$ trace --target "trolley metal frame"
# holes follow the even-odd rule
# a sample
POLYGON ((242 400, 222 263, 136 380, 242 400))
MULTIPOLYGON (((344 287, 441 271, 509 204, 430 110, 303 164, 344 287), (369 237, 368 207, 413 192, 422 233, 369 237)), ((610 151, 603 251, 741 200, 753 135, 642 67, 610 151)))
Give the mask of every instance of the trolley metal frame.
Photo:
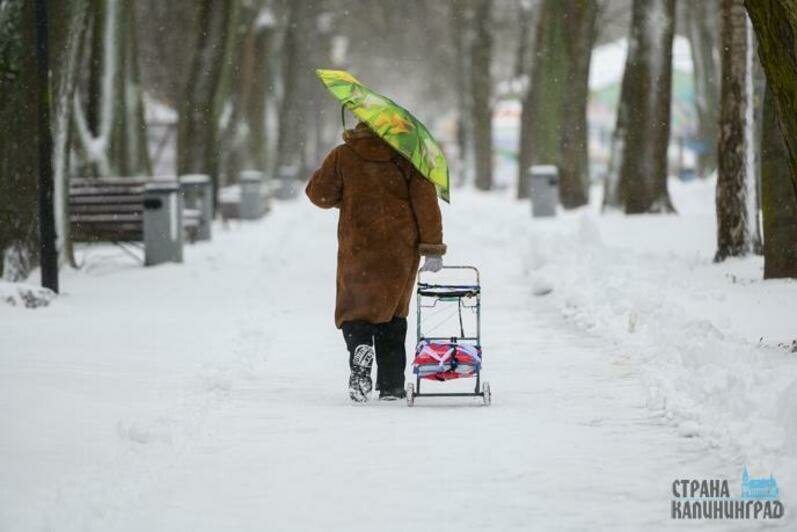
MULTIPOLYGON (((473 272, 475 277, 475 284, 437 284, 422 282, 422 272, 419 271, 419 279, 416 291, 416 345, 423 340, 434 341, 443 341, 455 344, 461 342, 475 342, 476 347, 481 351, 481 296, 480 273, 477 267, 467 265, 459 266, 443 266, 442 270, 469 270, 473 272), (460 336, 424 336, 422 327, 423 321, 422 316, 424 308, 433 308, 440 302, 450 302, 456 299, 460 329, 460 336), (476 317, 476 336, 469 336, 465 333, 462 316, 463 309, 475 309, 476 317), (434 305, 422 305, 423 298, 434 298, 434 305), (465 304, 463 300, 474 300, 473 304, 465 304)), ((416 375, 415 383, 407 384, 407 402, 409 406, 413 406, 415 397, 482 397, 485 405, 489 405, 491 401, 491 394, 488 382, 481 382, 481 364, 475 375, 475 386, 473 392, 427 393, 421 392, 421 375, 416 375)))

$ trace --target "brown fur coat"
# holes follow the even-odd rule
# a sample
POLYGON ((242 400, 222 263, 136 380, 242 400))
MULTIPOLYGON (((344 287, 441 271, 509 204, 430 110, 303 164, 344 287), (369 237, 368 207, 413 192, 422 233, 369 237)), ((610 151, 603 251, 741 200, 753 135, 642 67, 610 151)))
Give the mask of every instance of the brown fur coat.
POLYGON ((447 248, 442 242, 441 216, 434 186, 419 174, 415 167, 362 124, 344 133, 344 143, 332 150, 310 180, 305 192, 312 202, 322 208, 339 207, 338 240, 337 295, 335 322, 339 329, 345 321, 364 320, 373 323, 389 322, 394 316, 406 317, 421 255, 443 255, 447 248))

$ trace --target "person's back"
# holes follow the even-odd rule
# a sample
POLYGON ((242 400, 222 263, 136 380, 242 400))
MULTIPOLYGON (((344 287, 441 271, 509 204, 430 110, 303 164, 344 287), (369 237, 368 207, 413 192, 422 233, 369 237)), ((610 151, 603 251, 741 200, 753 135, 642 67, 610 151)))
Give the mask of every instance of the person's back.
POLYGON ((375 343, 378 368, 377 386, 381 391, 400 396, 403 390, 405 358, 404 342, 409 304, 421 254, 437 258, 429 263, 437 265, 447 248, 442 242, 442 224, 434 186, 420 175, 412 165, 361 123, 355 129, 344 132, 345 143, 333 149, 308 184, 306 192, 312 202, 322 208, 339 207, 337 294, 335 325, 342 329, 349 348, 352 371, 350 394, 354 400, 365 400, 370 389, 370 362, 375 355, 371 343, 375 343))

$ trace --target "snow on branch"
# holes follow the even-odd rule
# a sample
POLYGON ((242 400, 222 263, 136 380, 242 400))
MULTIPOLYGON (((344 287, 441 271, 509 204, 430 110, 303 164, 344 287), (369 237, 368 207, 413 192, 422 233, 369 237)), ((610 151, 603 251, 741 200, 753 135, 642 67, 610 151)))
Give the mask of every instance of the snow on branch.
POLYGON ((117 56, 116 49, 117 43, 115 34, 116 26, 116 20, 117 0, 106 0, 107 4, 104 41, 103 66, 100 101, 100 122, 96 138, 89 130, 79 95, 76 90, 73 100, 73 109, 76 127, 81 144, 84 149, 89 160, 97 165, 99 172, 103 175, 109 175, 111 171, 108 150, 113 123, 113 83, 117 68, 116 62, 117 56))

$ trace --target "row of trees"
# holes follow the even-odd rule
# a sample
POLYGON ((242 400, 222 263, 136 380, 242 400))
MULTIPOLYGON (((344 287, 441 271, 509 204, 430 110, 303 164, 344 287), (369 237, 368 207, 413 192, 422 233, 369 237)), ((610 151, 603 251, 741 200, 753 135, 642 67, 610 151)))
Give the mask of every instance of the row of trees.
MULTIPOLYGON (((55 176, 57 233, 63 262, 71 257, 66 219, 66 191, 69 176, 122 176, 152 173, 155 161, 171 139, 147 130, 154 126, 172 128, 176 134, 173 173, 208 173, 216 187, 235 181, 241 169, 253 169, 280 176, 303 176, 339 137, 340 111, 315 79, 314 69, 320 66, 347 68, 354 64, 378 85, 402 84, 418 95, 418 109, 434 100, 430 95, 448 91, 447 66, 451 48, 434 46, 440 35, 429 34, 427 27, 444 28, 443 39, 448 43, 450 7, 441 2, 420 2, 410 11, 403 0, 364 3, 354 0, 46 0, 50 14, 51 120, 55 141, 52 156, 55 176), (410 78, 401 73, 411 69, 420 74, 410 78)), ((0 194, 0 276, 23 279, 38 262, 36 177, 38 170, 35 92, 34 0, 0 0, 0 194)))
MULTIPOLYGON (((632 213, 673 211, 667 188, 667 149, 669 141, 673 35, 677 30, 691 41, 700 134, 706 141, 698 162, 698 174, 707 176, 718 167, 718 259, 759 250, 756 179, 759 174, 767 276, 797 275, 794 257, 794 161, 793 96, 794 51, 782 42, 794 42, 795 3, 785 0, 670 0, 452 0, 445 2, 390 0, 367 2, 350 0, 46 0, 51 15, 50 40, 52 153, 60 250, 69 257, 65 194, 69 175, 131 175, 152 172, 153 160, 147 129, 146 109, 170 107, 177 115, 175 173, 208 173, 217 187, 235 179, 240 169, 258 169, 274 175, 304 175, 337 139, 340 111, 314 78, 313 69, 319 65, 354 69, 375 87, 412 96, 403 101, 422 116, 437 116, 453 110, 458 118, 455 173, 485 191, 493 187, 492 109, 501 83, 512 79, 522 102, 517 197, 529 195, 525 169, 534 163, 558 164, 561 174, 560 200, 567 209, 587 203, 590 181, 586 114, 591 53, 595 44, 627 36, 629 43, 604 197, 605 207, 632 213)), ((37 262, 36 176, 38 172, 35 88, 34 3, 26 0, 0 0, 0 245, 6 277, 23 277, 37 262)))
MULTIPOLYGON (((797 277, 797 204, 794 150, 797 140, 795 104, 797 65, 794 46, 784 44, 797 42, 797 4, 788 0, 680 0, 632 0, 626 60, 612 142, 611 157, 604 184, 604 209, 619 209, 628 214, 675 212, 667 188, 672 82, 672 50, 677 18, 691 43, 699 133, 705 141, 697 162, 699 175, 706 176, 717 170, 717 261, 754 252, 765 254, 765 277, 797 277), (763 243, 760 230, 759 205, 763 210, 763 243)), ((556 164, 560 170, 560 200, 566 209, 587 204, 590 185, 586 113, 591 52, 601 29, 616 14, 617 2, 594 0, 541 0, 520 3, 521 41, 517 71, 523 81, 521 128, 518 156, 517 197, 528 197, 527 170, 533 164, 556 164)), ((477 147, 489 143, 489 123, 479 116, 489 116, 489 101, 479 84, 473 82, 460 115, 465 117, 465 136, 475 145, 473 166, 478 188, 490 188, 490 153, 477 147)), ((472 42, 478 44, 478 53, 471 52, 473 73, 480 82, 489 68, 481 54, 490 53, 481 36, 490 8, 486 8, 473 31, 472 42)), ((461 0, 475 11, 483 6, 477 1, 461 0)))
MULTIPOLYGON (((152 174, 151 147, 145 117, 145 97, 177 110, 175 172, 209 174, 215 186, 234 179, 242 168, 269 170, 268 148, 276 142, 268 139, 268 113, 275 105, 275 88, 281 56, 273 51, 277 37, 285 41, 293 11, 307 3, 264 0, 216 0, 161 2, 157 0, 48 0, 51 79, 49 108, 54 141, 53 154, 57 232, 63 259, 70 260, 66 197, 69 176, 123 176, 152 174)), ((9 278, 23 278, 38 261, 36 201, 37 147, 42 132, 36 128, 36 56, 33 0, 0 0, 0 93, 0 170, 3 176, 0 182, 0 273, 9 278)))

